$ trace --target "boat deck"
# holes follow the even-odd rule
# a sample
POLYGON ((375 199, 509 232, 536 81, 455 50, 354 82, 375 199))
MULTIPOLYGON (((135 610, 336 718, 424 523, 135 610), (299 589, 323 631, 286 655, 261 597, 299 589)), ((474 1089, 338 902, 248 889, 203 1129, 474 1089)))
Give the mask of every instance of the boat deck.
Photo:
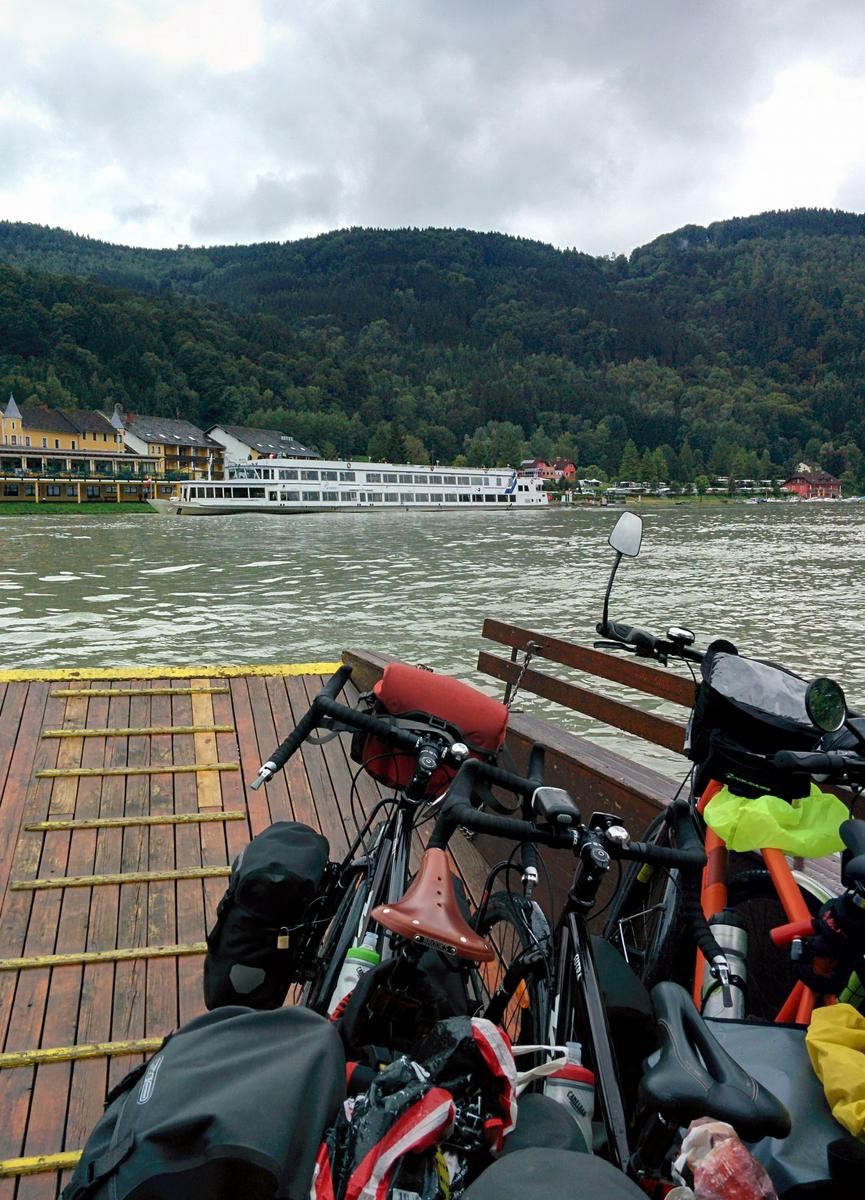
MULTIPOLYGON (((204 937, 226 885, 230 862, 251 837, 275 820, 296 819, 320 829, 330 840, 332 857, 343 853, 355 828, 347 798, 356 767, 348 757, 347 738, 305 747, 267 788, 251 793, 245 785, 280 739, 291 729, 336 663, 228 669, 201 668, 116 672, 7 673, 0 682, 0 1121, 0 1200, 54 1198, 102 1110, 105 1092, 180 1024, 204 1011, 202 988, 204 937)), ((487 871, 479 852, 462 840, 453 852, 469 893, 476 893, 487 871)), ((376 783, 361 773, 356 796, 365 810, 380 796, 376 783)))

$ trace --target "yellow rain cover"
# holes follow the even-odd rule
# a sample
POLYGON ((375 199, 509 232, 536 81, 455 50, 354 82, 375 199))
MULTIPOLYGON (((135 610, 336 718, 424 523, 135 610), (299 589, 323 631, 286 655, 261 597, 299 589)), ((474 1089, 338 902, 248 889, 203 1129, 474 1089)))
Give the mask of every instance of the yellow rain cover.
POLYGON ((812 783, 809 796, 790 802, 769 794, 752 799, 736 796, 725 786, 710 800, 703 813, 708 826, 721 837, 730 849, 741 852, 764 848, 778 849, 789 855, 816 858, 841 850, 843 846, 838 830, 842 822, 848 819, 850 814, 845 804, 835 796, 824 792, 812 783))
POLYGON ((812 1065, 823 1085, 827 1101, 836 1120, 854 1136, 861 1138, 865 1135, 865 1019, 850 1004, 839 1004, 815 1009, 806 1035, 806 1042, 812 1065))

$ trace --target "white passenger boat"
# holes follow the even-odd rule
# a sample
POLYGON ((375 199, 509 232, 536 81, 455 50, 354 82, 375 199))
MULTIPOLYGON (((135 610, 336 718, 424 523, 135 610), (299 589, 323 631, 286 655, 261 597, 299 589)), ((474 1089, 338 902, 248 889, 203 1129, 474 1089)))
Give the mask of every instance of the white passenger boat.
POLYGON ((381 510, 465 509, 495 511, 549 505, 549 496, 539 478, 522 475, 508 468, 483 469, 291 458, 260 458, 253 461, 227 464, 225 478, 177 482, 170 498, 149 498, 149 504, 163 515, 198 515, 249 512, 281 514, 381 510))

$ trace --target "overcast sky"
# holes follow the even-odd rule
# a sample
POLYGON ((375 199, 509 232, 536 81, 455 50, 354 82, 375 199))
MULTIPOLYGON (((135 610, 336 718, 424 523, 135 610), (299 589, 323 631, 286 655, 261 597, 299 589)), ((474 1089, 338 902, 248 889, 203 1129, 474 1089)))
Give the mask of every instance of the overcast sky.
POLYGON ((865 211, 865 0, 0 0, 0 218, 53 225, 113 242, 154 247, 287 240, 346 226, 443 226, 504 231, 598 254, 626 252, 673 228, 778 208, 822 206, 865 211))

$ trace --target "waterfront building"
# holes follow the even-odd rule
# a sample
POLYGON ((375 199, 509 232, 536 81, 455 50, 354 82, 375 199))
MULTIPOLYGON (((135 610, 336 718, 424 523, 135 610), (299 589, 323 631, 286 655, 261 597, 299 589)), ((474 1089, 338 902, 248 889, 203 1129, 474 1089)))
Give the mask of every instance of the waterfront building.
POLYGON ((208 437, 221 445, 224 449, 224 460, 231 461, 255 460, 262 457, 297 458, 313 459, 319 457, 316 452, 305 447, 290 436, 279 431, 229 425, 214 425, 206 431, 208 437))
POLYGON ((201 479, 211 476, 221 477, 223 472, 223 446, 209 437, 205 432, 187 421, 147 415, 129 415, 125 418, 124 435, 126 446, 139 455, 148 455, 156 459, 156 475, 174 478, 201 479))

